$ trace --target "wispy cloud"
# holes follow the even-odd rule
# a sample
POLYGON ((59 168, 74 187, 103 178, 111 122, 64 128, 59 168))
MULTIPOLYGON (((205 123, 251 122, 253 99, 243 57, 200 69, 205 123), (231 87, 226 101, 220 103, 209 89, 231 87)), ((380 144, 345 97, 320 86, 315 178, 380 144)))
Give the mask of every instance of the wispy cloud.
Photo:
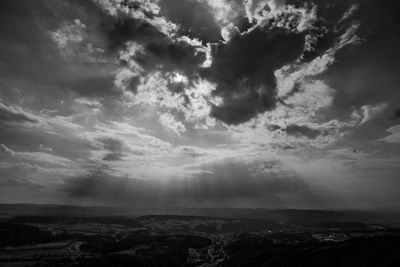
POLYGON ((391 134, 381 139, 379 140, 382 141, 390 143, 400 143, 400 125, 396 125, 387 129, 387 131, 391 134))
POLYGON ((21 108, 16 106, 6 105, 2 103, 0 103, 0 122, 5 123, 37 123, 39 122, 37 118, 32 114, 29 113, 25 111, 21 108))

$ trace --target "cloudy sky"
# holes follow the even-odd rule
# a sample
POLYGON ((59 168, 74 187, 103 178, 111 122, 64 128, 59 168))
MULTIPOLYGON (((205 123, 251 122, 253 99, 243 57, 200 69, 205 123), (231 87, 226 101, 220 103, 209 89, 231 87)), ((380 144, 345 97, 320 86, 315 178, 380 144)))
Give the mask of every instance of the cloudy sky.
POLYGON ((400 201, 400 32, 399 3, 395 0, 285 0, 0 0, 0 202, 24 202, 93 205, 122 205, 144 207, 181 206, 196 207, 333 208, 398 208, 400 201))

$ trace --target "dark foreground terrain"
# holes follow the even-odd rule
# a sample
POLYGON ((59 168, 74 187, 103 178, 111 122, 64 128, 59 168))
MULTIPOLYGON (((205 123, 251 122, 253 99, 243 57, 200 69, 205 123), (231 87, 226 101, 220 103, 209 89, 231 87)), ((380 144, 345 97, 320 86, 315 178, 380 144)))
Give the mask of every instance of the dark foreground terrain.
POLYGON ((204 216, 205 210, 192 210, 193 215, 187 210, 179 215, 148 215, 144 216, 120 215, 108 209, 110 216, 106 216, 103 209, 90 209, 80 208, 56 206, 47 207, 23 205, 0 205, 0 266, 400 266, 400 242, 399 217, 395 214, 349 211, 343 212, 331 211, 279 210, 230 210, 208 211, 212 216, 204 216))

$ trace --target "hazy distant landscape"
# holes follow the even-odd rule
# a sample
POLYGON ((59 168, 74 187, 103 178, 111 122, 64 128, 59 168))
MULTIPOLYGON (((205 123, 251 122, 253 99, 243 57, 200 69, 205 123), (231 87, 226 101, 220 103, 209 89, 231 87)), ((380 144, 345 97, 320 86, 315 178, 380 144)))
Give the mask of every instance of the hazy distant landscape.
POLYGON ((295 210, 198 209, 181 208, 179 215, 168 214, 158 215, 139 215, 113 208, 62 206, 53 205, 3 204, 0 208, 0 266, 202 266, 398 266, 400 262, 400 214, 387 212, 295 210), (213 216, 205 216, 206 211, 213 216))

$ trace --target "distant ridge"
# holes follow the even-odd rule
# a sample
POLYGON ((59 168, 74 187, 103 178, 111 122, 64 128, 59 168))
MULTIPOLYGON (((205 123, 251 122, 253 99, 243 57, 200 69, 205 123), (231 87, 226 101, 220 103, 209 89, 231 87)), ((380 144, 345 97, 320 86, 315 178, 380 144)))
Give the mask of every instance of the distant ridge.
POLYGON ((118 216, 137 216, 152 215, 175 216, 188 216, 217 217, 247 219, 262 219, 285 224, 312 224, 320 222, 348 222, 379 223, 381 222, 390 223, 400 222, 400 212, 383 212, 371 211, 349 210, 313 210, 291 209, 269 209, 221 208, 190 208, 182 207, 150 209, 114 207, 61 205, 53 204, 40 204, 20 203, 18 204, 0 204, 0 217, 31 216, 51 216, 74 217, 118 216))
POLYGON ((22 203, 16 204, 0 204, 0 216, 26 216, 30 215, 41 216, 109 216, 122 215, 121 211, 116 208, 110 207, 97 207, 65 205, 51 204, 44 204, 22 203))

